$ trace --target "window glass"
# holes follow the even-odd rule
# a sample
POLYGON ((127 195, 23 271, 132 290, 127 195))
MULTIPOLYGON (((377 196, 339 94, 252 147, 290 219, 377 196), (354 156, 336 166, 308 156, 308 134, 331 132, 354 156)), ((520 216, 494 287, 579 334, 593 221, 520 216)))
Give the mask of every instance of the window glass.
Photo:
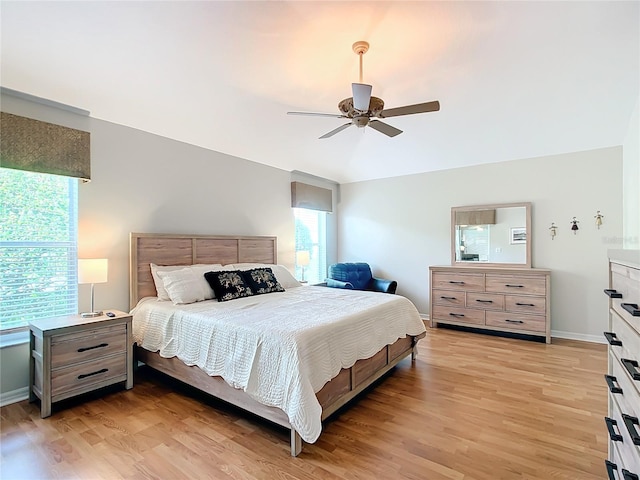
POLYGON ((10 169, 0 167, 0 330, 25 326, 31 320, 47 317, 77 313, 77 190, 78 180, 65 177, 10 169))
POLYGON ((311 284, 324 282, 326 276, 327 267, 326 254, 326 245, 327 241, 326 234, 326 212, 299 208, 294 208, 295 224, 295 246, 296 256, 295 275, 297 279, 311 284))

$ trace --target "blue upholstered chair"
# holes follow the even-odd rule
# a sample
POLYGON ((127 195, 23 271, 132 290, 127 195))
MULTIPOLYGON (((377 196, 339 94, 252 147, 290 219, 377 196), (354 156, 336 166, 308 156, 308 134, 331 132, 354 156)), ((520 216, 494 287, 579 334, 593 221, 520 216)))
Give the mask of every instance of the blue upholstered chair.
POLYGON ((326 280, 327 287, 375 291, 394 294, 397 287, 397 282, 391 280, 381 279, 373 277, 370 267, 367 263, 338 263, 329 266, 329 276, 326 280))

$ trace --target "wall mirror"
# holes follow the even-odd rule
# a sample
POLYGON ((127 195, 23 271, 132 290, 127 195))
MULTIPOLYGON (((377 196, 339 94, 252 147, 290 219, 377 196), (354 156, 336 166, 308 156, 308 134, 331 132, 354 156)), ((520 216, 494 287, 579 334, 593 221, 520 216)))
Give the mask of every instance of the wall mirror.
POLYGON ((531 245, 532 241, 531 222, 531 203, 512 203, 510 204, 501 204, 451 207, 451 217, 452 265, 477 266, 503 266, 531 268, 531 245))

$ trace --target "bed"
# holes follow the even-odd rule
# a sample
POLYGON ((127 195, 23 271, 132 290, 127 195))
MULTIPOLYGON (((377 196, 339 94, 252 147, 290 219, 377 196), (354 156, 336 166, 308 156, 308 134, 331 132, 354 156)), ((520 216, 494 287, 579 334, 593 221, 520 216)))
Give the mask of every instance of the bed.
POLYGON ((290 450, 293 457, 302 451, 303 441, 315 442, 321 430, 321 422, 355 397, 408 356, 415 360, 418 340, 425 336, 425 328, 414 306, 403 297, 372 292, 355 292, 316 286, 302 286, 292 279, 281 292, 223 302, 214 299, 179 305, 159 300, 150 265, 183 266, 206 264, 233 265, 230 269, 269 265, 278 273, 276 237, 188 235, 130 233, 130 305, 133 315, 137 359, 152 368, 290 430, 290 450), (200 330, 190 337, 216 339, 205 347, 192 340, 178 340, 178 333, 194 329, 188 322, 195 322, 200 330), (269 362, 273 357, 292 358, 291 362, 269 362), (324 357, 324 350, 335 350, 336 356, 324 357), (277 379, 288 381, 284 387, 279 386, 277 379), (160 338, 159 331, 169 336, 160 338))

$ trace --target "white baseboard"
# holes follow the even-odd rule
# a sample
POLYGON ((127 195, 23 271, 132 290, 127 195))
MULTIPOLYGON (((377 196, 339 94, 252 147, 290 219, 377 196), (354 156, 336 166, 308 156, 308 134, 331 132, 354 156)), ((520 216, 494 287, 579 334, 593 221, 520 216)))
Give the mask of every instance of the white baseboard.
POLYGON ((18 389, 0 394, 0 407, 28 399, 29 397, 29 387, 23 387, 18 389))
POLYGON ((551 335, 552 338, 559 338, 573 340, 603 344, 607 344, 606 340, 603 335, 598 335, 582 334, 571 332, 566 332, 562 331, 552 330, 551 335))

